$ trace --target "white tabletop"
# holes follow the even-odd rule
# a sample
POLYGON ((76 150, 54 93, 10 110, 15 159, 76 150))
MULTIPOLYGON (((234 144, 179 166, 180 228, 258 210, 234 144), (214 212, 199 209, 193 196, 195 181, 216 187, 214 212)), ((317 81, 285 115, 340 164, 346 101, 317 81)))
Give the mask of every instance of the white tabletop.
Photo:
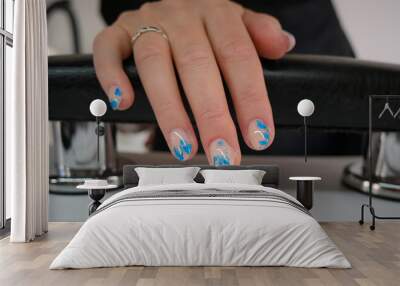
POLYGON ((75 188, 80 189, 94 190, 99 189, 113 189, 118 187, 116 185, 108 184, 107 180, 101 179, 86 179, 84 182, 84 184, 79 185, 75 188))
POLYGON ((300 176, 298 177, 289 177, 289 180, 298 181, 317 181, 322 180, 321 177, 314 177, 304 176, 300 176))

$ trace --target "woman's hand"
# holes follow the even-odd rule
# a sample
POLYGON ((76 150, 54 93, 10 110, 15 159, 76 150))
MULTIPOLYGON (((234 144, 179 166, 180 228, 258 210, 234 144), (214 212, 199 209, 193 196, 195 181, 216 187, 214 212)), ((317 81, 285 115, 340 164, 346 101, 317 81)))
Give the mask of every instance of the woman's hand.
POLYGON ((195 134, 179 93, 176 76, 179 76, 199 130, 201 141, 210 163, 216 165, 240 164, 241 154, 236 129, 229 111, 222 81, 222 76, 228 85, 233 101, 241 132, 248 146, 256 150, 263 150, 272 143, 274 136, 274 127, 272 111, 268 98, 262 69, 258 55, 272 59, 280 58, 293 48, 295 41, 293 36, 283 30, 277 20, 271 16, 253 12, 227 0, 166 0, 144 4, 139 10, 124 12, 115 23, 100 33, 94 41, 94 60, 97 76, 110 101, 113 109, 124 110, 130 107, 134 100, 134 92, 129 80, 122 68, 122 61, 130 56, 133 50, 134 58, 142 83, 157 118, 158 123, 172 152, 178 160, 187 160, 197 152, 198 146, 195 134), (146 26, 156 26, 167 34, 168 41, 160 33, 148 32, 141 35, 132 46, 131 39, 139 29, 146 26), (175 75, 174 64, 178 74, 175 75))

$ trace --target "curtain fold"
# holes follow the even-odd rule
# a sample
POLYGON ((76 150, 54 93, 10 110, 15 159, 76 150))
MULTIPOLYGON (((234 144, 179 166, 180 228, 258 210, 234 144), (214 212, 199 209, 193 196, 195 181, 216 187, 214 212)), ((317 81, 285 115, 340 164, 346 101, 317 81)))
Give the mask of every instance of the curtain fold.
POLYGON ((6 179, 6 187, 11 189, 11 231, 10 242, 28 242, 48 231, 48 176, 49 172, 48 143, 48 100, 47 45, 46 0, 17 0, 15 4, 14 42, 13 55, 14 59, 13 82, 13 93, 10 98, 6 98, 6 164, 7 168, 6 179))

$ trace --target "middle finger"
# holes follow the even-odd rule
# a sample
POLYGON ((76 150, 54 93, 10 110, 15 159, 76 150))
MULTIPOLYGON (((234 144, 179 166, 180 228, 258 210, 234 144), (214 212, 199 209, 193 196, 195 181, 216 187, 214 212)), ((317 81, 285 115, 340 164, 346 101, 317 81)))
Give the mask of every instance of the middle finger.
POLYGON ((236 129, 229 111, 218 66, 214 57, 213 52, 202 23, 200 19, 196 21, 193 18, 183 22, 189 25, 176 24, 166 27, 175 63, 185 92, 197 123, 202 143, 210 163, 218 166, 240 164, 240 149, 237 137, 236 129))

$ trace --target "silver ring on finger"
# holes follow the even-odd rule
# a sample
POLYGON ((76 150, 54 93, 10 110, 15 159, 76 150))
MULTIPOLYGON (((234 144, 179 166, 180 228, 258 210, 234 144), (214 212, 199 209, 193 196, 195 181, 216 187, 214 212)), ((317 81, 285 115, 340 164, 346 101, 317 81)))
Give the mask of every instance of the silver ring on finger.
POLYGON ((131 45, 133 46, 140 37, 141 36, 146 33, 151 32, 159 33, 162 37, 168 41, 168 37, 164 31, 162 29, 155 26, 144 26, 140 28, 137 31, 131 39, 131 45))

